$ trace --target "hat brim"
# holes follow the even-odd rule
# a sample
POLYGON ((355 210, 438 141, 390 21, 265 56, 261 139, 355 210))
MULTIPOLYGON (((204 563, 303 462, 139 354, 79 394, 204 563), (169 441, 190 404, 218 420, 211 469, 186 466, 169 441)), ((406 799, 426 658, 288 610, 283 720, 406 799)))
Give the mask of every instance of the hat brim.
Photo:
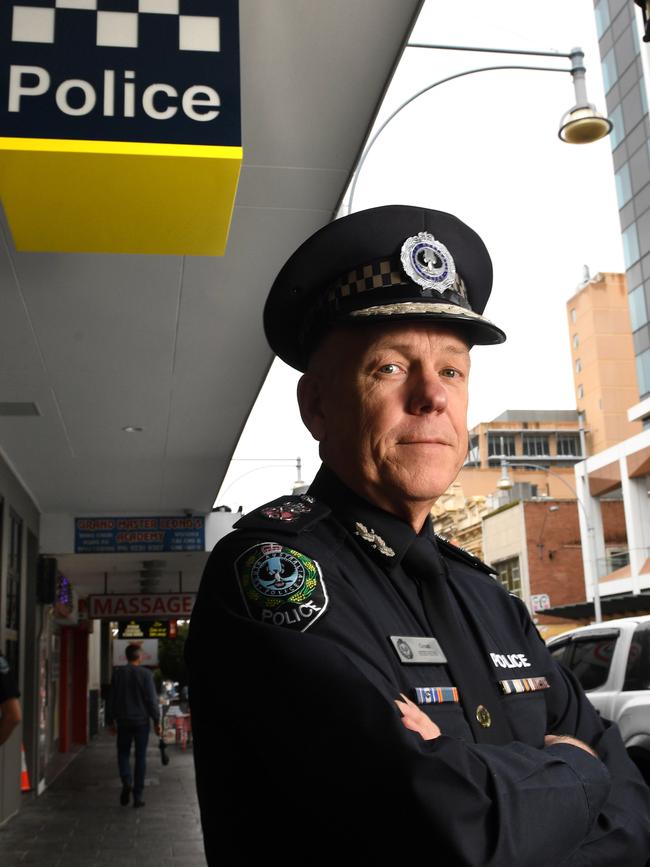
POLYGON ((507 339, 505 333, 488 319, 475 312, 447 303, 424 301, 401 301, 403 302, 388 303, 351 311, 338 321, 343 322, 384 322, 413 321, 426 322, 431 324, 448 323, 468 337, 470 343, 474 345, 494 345, 502 343, 507 339))

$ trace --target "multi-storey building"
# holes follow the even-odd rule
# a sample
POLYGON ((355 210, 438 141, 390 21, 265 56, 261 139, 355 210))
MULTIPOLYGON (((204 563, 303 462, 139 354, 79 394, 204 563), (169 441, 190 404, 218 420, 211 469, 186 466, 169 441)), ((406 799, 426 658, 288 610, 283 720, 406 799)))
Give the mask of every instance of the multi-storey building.
POLYGON ((458 481, 467 497, 489 495, 497 491, 504 460, 514 484, 526 485, 527 496, 549 496, 564 498, 573 496, 573 465, 583 457, 578 414, 575 410, 507 410, 492 421, 479 424, 469 431, 469 448, 467 460, 458 477, 458 481))
MULTIPOLYGON (((594 600, 592 613, 597 611, 596 594, 601 601, 603 617, 613 616, 623 611, 647 612, 650 608, 650 417, 650 174, 650 119, 648 115, 647 89, 650 84, 650 52, 646 42, 644 20, 646 4, 625 0, 595 0, 594 5, 608 112, 614 126, 610 139, 618 200, 626 274, 628 307, 638 390, 634 393, 624 384, 619 398, 628 402, 627 421, 636 425, 637 433, 608 444, 576 466, 576 485, 583 507, 579 512, 587 599, 594 600), (623 500, 626 533, 625 554, 616 564, 607 563, 603 515, 606 500, 615 497, 623 500)), ((627 378, 625 365, 612 364, 608 376, 621 374, 624 382, 627 378)), ((587 320, 578 323, 576 307, 576 322, 572 323, 579 342, 587 320)), ((608 359, 596 357, 603 371, 608 359)), ((574 354, 574 366, 579 357, 574 354)))
POLYGON ((638 393, 634 350, 625 276, 617 273, 600 273, 586 279, 566 303, 577 410, 585 422, 586 451, 588 455, 595 454, 641 431, 641 422, 628 420, 627 409, 638 400, 638 393))
POLYGON ((631 324, 639 391, 643 406, 630 415, 633 421, 650 415, 650 403, 642 400, 650 397, 650 328, 648 312, 650 308, 650 152, 648 145, 650 134, 647 95, 650 72, 648 45, 642 42, 644 31, 641 9, 631 0, 596 0, 594 6, 608 113, 614 125, 610 136, 622 235, 631 324))

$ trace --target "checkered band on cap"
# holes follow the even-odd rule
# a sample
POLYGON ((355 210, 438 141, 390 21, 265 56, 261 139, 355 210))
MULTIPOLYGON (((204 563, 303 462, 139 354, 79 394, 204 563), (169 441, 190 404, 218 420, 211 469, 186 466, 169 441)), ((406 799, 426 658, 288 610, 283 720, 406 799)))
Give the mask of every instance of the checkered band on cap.
POLYGON ((326 305, 333 308, 338 309, 340 299, 380 288, 403 285, 408 285, 411 281, 402 273, 397 259, 381 259, 358 267, 341 278, 328 290, 325 296, 326 305))
MULTIPOLYGON (((399 258, 384 258, 359 266, 346 274, 330 287, 321 299, 319 309, 340 310, 342 301, 364 293, 395 287, 410 287, 417 290, 417 297, 441 295, 434 290, 424 290, 418 286, 404 273, 399 258)), ((470 309, 465 284, 457 274, 453 290, 446 290, 441 296, 463 308, 470 309)))

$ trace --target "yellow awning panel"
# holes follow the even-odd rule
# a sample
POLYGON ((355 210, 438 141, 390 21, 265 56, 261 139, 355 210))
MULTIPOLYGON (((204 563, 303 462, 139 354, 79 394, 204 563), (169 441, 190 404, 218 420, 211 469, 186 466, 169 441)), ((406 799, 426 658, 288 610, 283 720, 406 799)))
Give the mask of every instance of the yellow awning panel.
POLYGON ((18 251, 193 255, 221 256, 225 251, 243 155, 242 147, 0 137, 0 195, 18 251))

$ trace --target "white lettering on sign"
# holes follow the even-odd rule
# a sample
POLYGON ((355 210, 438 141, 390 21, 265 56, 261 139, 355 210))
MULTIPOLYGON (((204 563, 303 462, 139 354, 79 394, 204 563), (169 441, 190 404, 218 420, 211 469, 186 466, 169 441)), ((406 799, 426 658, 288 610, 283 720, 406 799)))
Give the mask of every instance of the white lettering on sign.
POLYGON ((94 595, 89 597, 88 610, 88 618, 93 619, 117 619, 125 617, 157 617, 170 616, 185 618, 190 616, 195 598, 195 593, 184 593, 182 594, 172 594, 94 595))
POLYGON ((497 667, 511 669, 509 668, 531 667, 531 665, 524 654, 518 653, 503 655, 505 654, 490 653, 493 664, 497 667))
POLYGON ((182 100, 183 111, 190 118, 196 121, 209 121, 215 119, 219 113, 217 110, 197 111, 197 107, 208 108, 215 108, 220 106, 220 99, 218 94, 213 88, 202 85, 195 85, 187 89, 183 95, 182 100))
POLYGON ((159 109, 155 107, 155 100, 156 94, 162 93, 169 97, 176 98, 178 95, 177 90, 169 84, 161 83, 156 83, 147 87, 143 93, 142 102, 145 113, 152 118, 160 120, 165 120, 174 116, 178 110, 178 106, 168 103, 165 108, 159 109))
POLYGON ((8 110, 11 112, 20 112, 21 96, 39 96, 45 94, 49 88, 51 80, 48 72, 41 67, 33 66, 12 65, 10 68, 9 91, 8 110), (37 83, 31 86, 27 83, 23 83, 23 77, 36 77, 37 83))
POLYGON ((85 115, 91 112, 95 106, 97 99, 96 92, 87 81, 80 79, 70 79, 61 83, 56 90, 55 99, 58 109, 66 114, 73 116, 80 116, 85 115), (80 90, 83 95, 83 101, 80 107, 73 107, 70 103, 68 97, 71 90, 80 90))
MULTIPOLYGON (((104 117, 116 117, 118 89, 121 91, 122 118, 132 118, 137 116, 139 106, 148 117, 157 120, 167 120, 177 115, 179 93, 173 85, 163 82, 156 82, 145 87, 138 102, 134 70, 126 70, 121 73, 121 82, 117 78, 115 69, 105 69, 102 74, 102 84, 97 88, 89 81, 77 78, 67 79, 58 83, 55 90, 54 100, 59 111, 70 116, 80 116, 90 114, 98 107, 104 117)), ((31 98, 47 95, 52 85, 51 76, 45 68, 39 66, 11 65, 9 78, 8 111, 19 114, 31 98)), ((197 122, 210 122, 219 116, 221 101, 218 92, 208 85, 198 84, 187 87, 180 97, 180 106, 186 117, 197 122)))

